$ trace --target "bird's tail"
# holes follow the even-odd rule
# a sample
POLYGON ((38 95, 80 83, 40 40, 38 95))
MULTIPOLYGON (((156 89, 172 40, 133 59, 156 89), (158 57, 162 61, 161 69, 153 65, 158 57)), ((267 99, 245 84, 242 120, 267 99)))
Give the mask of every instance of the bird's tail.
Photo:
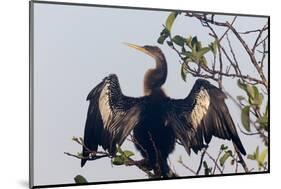
POLYGON ((81 167, 83 167, 87 161, 86 159, 81 159, 81 167))

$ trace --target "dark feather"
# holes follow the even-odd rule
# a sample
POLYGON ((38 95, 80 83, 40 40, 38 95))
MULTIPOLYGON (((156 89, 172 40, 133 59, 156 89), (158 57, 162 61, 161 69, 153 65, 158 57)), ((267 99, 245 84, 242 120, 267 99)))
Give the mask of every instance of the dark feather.
POLYGON ((198 79, 194 85, 189 95, 185 99, 181 100, 170 99, 170 102, 168 103, 167 120, 172 123, 171 126, 172 126, 176 136, 180 141, 183 145, 189 154, 191 149, 196 153, 201 149, 207 146, 211 140, 213 135, 223 139, 232 140, 234 144, 238 147, 239 151, 245 156, 246 152, 238 135, 236 128, 226 105, 224 101, 226 99, 226 95, 218 88, 214 86, 207 81, 202 79, 198 79))
MULTIPOLYGON (((91 150, 91 152, 97 151, 99 144, 112 155, 115 155, 116 151, 116 144, 121 145, 125 139, 137 124, 139 120, 140 110, 137 104, 142 100, 139 98, 133 98, 124 96, 121 91, 118 80, 116 75, 109 75, 90 92, 86 99, 90 101, 84 133, 84 143, 87 148, 91 150), (105 110, 101 110, 102 107, 105 110)), ((88 157, 90 152, 83 146, 83 156, 88 157)), ((83 159, 81 162, 81 166, 83 167, 87 160, 83 159)))

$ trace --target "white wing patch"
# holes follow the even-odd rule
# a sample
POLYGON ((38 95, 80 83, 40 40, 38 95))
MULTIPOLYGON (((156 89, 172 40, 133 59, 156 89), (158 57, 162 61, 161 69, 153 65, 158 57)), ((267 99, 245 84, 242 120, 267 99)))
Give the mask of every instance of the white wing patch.
POLYGON ((111 110, 109 103, 109 85, 111 84, 107 83, 106 83, 103 89, 102 90, 102 91, 99 98, 99 108, 101 115, 103 123, 106 128, 107 125, 107 121, 110 119, 112 111, 111 110))
POLYGON ((203 118, 206 114, 210 104, 210 97, 206 89, 202 88, 201 88, 200 92, 197 94, 196 99, 196 103, 191 113, 191 116, 192 126, 196 129, 198 125, 199 125, 203 118))

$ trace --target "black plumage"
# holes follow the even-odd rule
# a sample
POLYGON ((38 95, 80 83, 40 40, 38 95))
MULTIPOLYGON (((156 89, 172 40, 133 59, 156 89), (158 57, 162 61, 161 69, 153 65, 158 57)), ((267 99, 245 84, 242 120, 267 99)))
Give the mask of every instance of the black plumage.
MULTIPOLYGON (((112 74, 107 77, 90 92, 87 98, 90 101, 84 133, 84 141, 85 145, 94 154, 97 150, 99 145, 109 152, 113 157, 116 153, 116 146, 122 144, 128 135, 132 132, 136 141, 136 146, 148 164, 155 172, 164 177, 170 176, 170 170, 167 161, 169 155, 173 150, 177 139, 189 154, 191 149, 196 153, 203 148, 207 146, 213 136, 228 140, 232 140, 242 154, 247 154, 238 135, 234 124, 225 102, 226 96, 220 89, 214 86, 207 81, 199 78, 195 83, 189 95, 184 99, 174 99, 167 97, 161 87, 165 83, 167 76, 167 65, 166 60, 162 52, 158 47, 150 46, 141 47, 130 44, 127 45, 141 51, 153 57, 156 61, 156 68, 148 70, 145 75, 144 84, 144 92, 145 96, 138 98, 128 97, 123 95, 116 75, 112 74)), ((83 156, 88 157, 90 152, 83 146, 83 156)), ((84 166, 87 160, 81 159, 81 166, 84 166)))

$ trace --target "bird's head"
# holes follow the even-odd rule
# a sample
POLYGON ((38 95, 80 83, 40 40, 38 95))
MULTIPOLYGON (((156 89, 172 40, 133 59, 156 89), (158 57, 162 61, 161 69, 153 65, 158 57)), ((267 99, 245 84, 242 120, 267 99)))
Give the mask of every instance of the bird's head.
POLYGON ((123 43, 126 45, 130 47, 140 51, 150 56, 155 59, 163 59, 164 56, 160 48, 156 46, 152 46, 148 45, 142 46, 137 45, 128 43, 123 43))

